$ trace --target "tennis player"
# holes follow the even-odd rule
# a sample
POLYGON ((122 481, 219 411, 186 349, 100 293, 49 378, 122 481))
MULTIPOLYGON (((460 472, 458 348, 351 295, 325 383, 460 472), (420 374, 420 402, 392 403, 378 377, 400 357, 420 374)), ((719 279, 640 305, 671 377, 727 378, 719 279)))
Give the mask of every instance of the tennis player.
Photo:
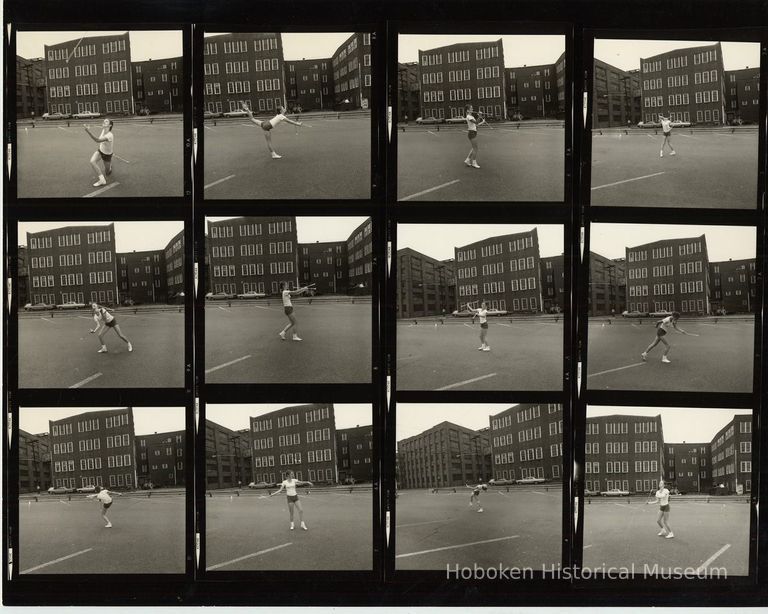
POLYGON ((488 489, 488 485, 484 484, 479 484, 473 487, 466 484, 464 485, 473 491, 470 497, 469 507, 473 507, 475 502, 479 503, 477 512, 481 514, 484 510, 479 502, 480 493, 488 489))
POLYGON ((105 523, 105 528, 112 528, 112 524, 107 516, 107 510, 111 507, 113 500, 112 495, 122 496, 123 495, 119 492, 110 491, 100 486, 96 486, 96 494, 88 495, 88 498, 97 500, 102 504, 101 515, 106 524, 105 523))
POLYGON ((669 490, 665 486, 664 480, 659 482, 658 489, 655 494, 655 500, 647 502, 650 504, 659 503, 659 511, 656 522, 661 529, 657 535, 662 536, 668 539, 674 538, 674 534, 671 529, 668 523, 670 508, 669 502, 670 494, 669 490))
POLYGON ((479 308, 473 308, 468 304, 466 308, 479 318, 480 326, 480 336, 481 346, 477 348, 480 351, 490 351, 490 347, 488 346, 486 341, 488 330, 487 313, 486 302, 482 301, 479 308))
POLYGON ((91 132, 88 125, 84 126, 86 132, 94 142, 98 143, 98 147, 90 159, 90 164, 98 176, 98 181, 92 185, 95 187, 106 185, 107 182, 105 176, 109 176, 112 171, 111 163, 113 154, 114 141, 113 126, 113 121, 105 117, 102 123, 102 130, 98 138, 91 132), (103 172, 98 163, 101 158, 104 169, 103 172))
POLYGON ((671 345, 665 338, 668 332, 672 331, 673 329, 682 334, 691 335, 676 324, 680 317, 680 312, 675 311, 670 315, 656 322, 656 337, 654 340, 641 355, 643 361, 647 361, 647 355, 654 347, 660 343, 665 344, 665 349, 663 350, 661 362, 666 363, 670 363, 668 356, 671 349, 671 345))
POLYGON ((473 105, 470 104, 465 107, 465 119, 467 123, 467 134, 472 148, 464 162, 468 166, 479 169, 480 167, 477 162, 478 144, 477 138, 478 134, 477 130, 478 126, 486 123, 482 113, 479 114, 481 120, 479 124, 473 113, 473 105))
POLYGON ((284 115, 286 108, 281 105, 277 107, 277 113, 271 120, 262 120, 256 119, 251 111, 246 104, 242 104, 242 108, 248 115, 249 119, 263 130, 266 141, 271 154, 272 159, 278 159, 283 158, 275 150, 272 144, 271 130, 277 127, 282 121, 297 126, 301 126, 302 122, 297 122, 289 119, 284 115))
POLYGON ((97 353, 107 353, 108 350, 104 341, 103 335, 110 329, 114 330, 119 337, 127 344, 129 353, 133 351, 133 347, 129 339, 123 335, 119 325, 116 319, 106 308, 101 306, 94 302, 91 305, 93 312, 93 318, 96 324, 94 329, 89 330, 90 333, 97 333, 101 346, 97 353))
POLYGON ((287 497, 287 501, 290 519, 290 530, 294 530, 294 507, 298 509, 299 513, 300 526, 305 532, 308 528, 303 520, 303 509, 297 492, 297 488, 303 485, 307 485, 313 488, 313 483, 309 481, 303 481, 295 479, 294 471, 288 470, 286 479, 282 481, 280 487, 276 492, 269 495, 270 497, 276 495, 285 490, 287 497))
POLYGON ((285 340, 287 331, 293 327, 292 341, 302 341, 298 334, 297 321, 294 314, 294 310, 291 299, 292 295, 299 295, 308 290, 310 286, 291 291, 289 282, 282 282, 282 300, 285 314, 289 320, 289 324, 287 325, 278 333, 281 339, 285 340))
POLYGON ((661 148, 660 153, 660 157, 663 157, 664 153, 664 148, 667 144, 671 151, 671 156, 677 155, 673 147, 671 141, 671 135, 672 131, 671 118, 659 115, 660 123, 661 121, 664 138, 661 148))

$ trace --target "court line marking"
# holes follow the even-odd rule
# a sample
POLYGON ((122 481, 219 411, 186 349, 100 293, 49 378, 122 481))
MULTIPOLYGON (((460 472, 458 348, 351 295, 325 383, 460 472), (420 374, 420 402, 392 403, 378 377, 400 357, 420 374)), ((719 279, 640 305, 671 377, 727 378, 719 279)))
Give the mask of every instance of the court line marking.
POLYGON ((626 183, 640 180, 650 178, 664 174, 665 174, 665 171, 655 173, 651 174, 619 181, 590 188, 592 191, 604 188, 618 185, 626 183))
POLYGON ((404 558, 436 552, 449 550, 483 544, 496 542, 514 539, 519 537, 519 535, 510 536, 479 541, 442 547, 438 548, 396 555, 396 558, 404 558))
POLYGON ((497 375, 496 373, 493 373, 458 382, 445 386, 435 389, 438 391, 442 391, 447 390, 458 387, 468 384, 483 380, 497 375))
POLYGON ((42 564, 28 569, 20 572, 20 574, 25 574, 30 573, 37 570, 72 558, 91 551, 94 549, 89 547, 88 549, 82 550, 69 555, 64 556, 42 564))
POLYGON ((627 505, 623 504, 622 504, 614 502, 614 505, 624 508, 627 505))
POLYGON ((709 565, 727 550, 731 547, 731 544, 726 544, 715 553, 701 565, 697 568, 696 573, 697 574, 705 570, 709 565))
POLYGON ((76 383, 68 388, 73 389, 79 388, 102 376, 102 372, 98 372, 76 383))
POLYGON ((225 311, 229 311, 229 309, 223 308, 225 307, 217 306, 220 309, 225 311))
POLYGON ((534 494, 540 494, 538 495, 553 497, 557 497, 558 495, 550 493, 538 491, 529 491, 532 492, 534 494))
POLYGON ((416 526, 431 524, 451 522, 454 519, 449 519, 445 520, 437 520, 421 522, 402 524, 396 525, 396 528, 416 526))
POLYGON ((465 323, 462 324, 465 326, 471 328, 473 328, 473 326, 469 324, 465 323))
POLYGON ((64 131, 68 131, 68 128, 66 128, 62 126, 58 126, 58 128, 64 130, 64 131))
POLYGON ((122 313, 118 314, 121 316, 138 318, 149 319, 158 320, 162 320, 162 318, 153 317, 151 316, 122 313))
POLYGON ((427 130, 427 133, 432 134, 434 136, 438 136, 437 134, 429 130, 427 130))
POLYGON ((114 182, 94 191, 84 195, 83 198, 90 198, 96 196, 113 188, 121 184, 119 182, 114 182))
POLYGON ((498 325, 501 326, 507 327, 511 327, 511 325, 502 323, 499 322, 498 325))
POLYGON ((400 357, 395 360, 398 361, 411 360, 413 359, 420 358, 416 356, 406 356, 404 357, 400 357))
POLYGON ((204 186, 204 190, 206 190, 209 188, 229 180, 235 177, 237 175, 232 174, 221 179, 215 181, 211 183, 204 186))
POLYGON ((621 367, 616 368, 590 374, 588 374, 588 377, 592 377, 601 375, 630 368, 638 366, 645 364, 643 361, 639 363, 635 363, 621 367))
POLYGON ((398 200, 405 201, 410 200, 431 192, 441 189, 460 182, 461 180, 457 179, 439 185, 410 195, 398 200))
POLYGON ((53 320, 49 318, 41 317, 40 318, 40 319, 50 323, 53 323, 53 320))
POLYGON ((583 545, 583 550, 585 550, 592 547, 592 544, 584 546, 583 545))
POLYGON ((246 355, 242 357, 205 370, 205 374, 207 374, 218 370, 232 365, 247 359, 251 358, 251 355, 246 355))
POLYGON ((207 567, 206 571, 214 570, 238 562, 272 552, 292 545, 292 542, 288 542, 280 545, 253 553, 227 561, 211 566, 207 567))

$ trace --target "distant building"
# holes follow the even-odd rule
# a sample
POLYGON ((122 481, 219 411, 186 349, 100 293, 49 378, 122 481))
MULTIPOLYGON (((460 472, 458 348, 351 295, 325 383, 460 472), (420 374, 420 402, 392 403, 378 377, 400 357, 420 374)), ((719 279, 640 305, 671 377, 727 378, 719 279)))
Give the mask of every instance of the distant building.
POLYGON ((751 124, 759 122, 759 95, 760 67, 725 71, 726 117, 729 122, 736 120, 751 124))
POLYGON ((135 107, 137 113, 183 113, 183 105, 182 86, 183 82, 183 56, 170 58, 133 62, 132 67, 133 89, 136 100, 135 107))
POLYGON ((407 63, 398 63, 398 121, 402 122, 407 121, 413 121, 421 116, 420 108, 420 94, 419 69, 417 61, 407 63))
POLYGON ((185 463, 185 444, 186 434, 184 430, 136 436, 138 473, 138 484, 143 487, 151 485, 156 488, 163 487, 180 487, 185 485, 186 468, 185 463))
POLYGON ((315 291, 319 294, 345 294, 349 287, 348 276, 347 245, 346 241, 333 242, 299 243, 299 252, 300 285, 304 286, 315 283, 315 291))
POLYGON ((355 109, 369 109, 371 100, 372 68, 371 34, 356 32, 337 48, 331 59, 333 71, 333 85, 336 108, 340 110, 355 109))
POLYGON ((712 484, 711 471, 712 473, 710 443, 665 443, 666 463, 665 485, 669 488, 673 488, 682 493, 708 493, 712 484))
POLYGON ((752 492, 752 414, 746 415, 737 415, 713 437, 710 445, 711 453, 712 478, 713 486, 723 486, 731 493, 752 492))
POLYGON ((590 269, 588 299, 588 310, 589 316, 609 315, 620 314, 625 310, 626 300, 625 292, 626 284, 621 282, 626 278, 624 262, 602 256, 594 252, 590 252, 589 259, 590 269))
POLYGON ((48 433, 33 435, 19 428, 19 445, 18 449, 19 461, 19 493, 40 491, 45 492, 52 485, 51 470, 51 457, 48 433))
POLYGON ((349 282, 348 294, 368 295, 372 294, 373 249, 372 218, 368 218, 350 234, 347 241, 348 277, 349 282))
POLYGON ((46 80, 44 70, 44 58, 27 59, 17 55, 16 60, 16 120, 24 118, 40 118, 46 110, 46 80))
POLYGON ((559 313, 563 311, 565 302, 564 261, 563 255, 558 256, 544 257, 540 259, 543 311, 547 313, 559 313))
POLYGON ((755 259, 743 259, 708 263, 711 282, 711 303, 712 311, 716 313, 721 310, 731 313, 754 313, 756 309, 757 283, 755 259))
POLYGON ((371 482, 373 478, 373 427, 368 425, 336 430, 336 454, 338 462, 338 479, 340 483, 365 482, 371 482))
POLYGON ((556 118, 559 113, 557 90, 557 78, 555 64, 545 64, 547 65, 528 66, 509 68, 505 69, 507 85, 507 100, 509 112, 513 119, 517 115, 525 119, 537 119, 556 118))
POLYGON ((317 59, 285 60, 287 99, 287 106, 290 111, 296 112, 299 108, 303 111, 333 110, 335 106, 333 87, 333 70, 331 58, 317 59))
POLYGON ((17 278, 18 306, 22 307, 31 301, 29 289, 29 266, 27 250, 27 246, 19 245, 17 252, 17 278))
POLYGON ((633 126, 642 120, 641 107, 642 102, 640 76, 640 70, 625 71, 595 58, 594 63, 592 119, 594 128, 625 127, 629 125, 633 126))
POLYGON ((470 482, 475 484, 489 480, 492 473, 489 436, 487 432, 477 431, 446 421, 432 427, 421 433, 398 442, 397 447, 399 487, 404 489, 413 488, 463 487, 470 482))
POLYGON ((117 253, 120 284, 119 285, 119 300, 121 304, 140 304, 163 303, 167 302, 167 286, 165 265, 164 250, 149 250, 151 251, 117 253))
MULTIPOLYGON (((205 445, 205 489, 216 489, 246 486, 252 481, 260 478, 254 478, 251 465, 251 441, 248 430, 242 431, 233 431, 210 420, 206 420, 205 445)), ((265 481, 274 482, 274 479, 265 481)))
POLYGON ((165 278, 167 287, 166 292, 167 300, 171 301, 184 295, 185 289, 184 248, 184 228, 167 243, 164 252, 165 278))
POLYGON ((404 248, 397 251, 397 316, 403 318, 448 314, 457 309, 455 291, 455 273, 453 261, 442 261, 434 259, 409 248, 404 248))

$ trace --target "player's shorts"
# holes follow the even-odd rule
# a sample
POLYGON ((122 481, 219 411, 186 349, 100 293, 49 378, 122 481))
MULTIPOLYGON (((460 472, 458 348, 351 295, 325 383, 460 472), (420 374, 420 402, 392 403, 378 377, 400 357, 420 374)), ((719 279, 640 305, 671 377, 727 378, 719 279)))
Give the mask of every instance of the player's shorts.
POLYGON ((486 321, 485 323, 481 323, 480 326, 483 329, 488 329, 488 324, 486 321))
POLYGON ((668 332, 664 329, 660 327, 659 327, 656 332, 658 337, 662 337, 666 335, 667 333, 668 332))
POLYGON ((269 131, 273 129, 273 127, 270 121, 262 121, 261 126, 261 128, 265 131, 269 131))
POLYGON ((112 320, 108 322, 104 321, 105 326, 112 328, 117 324, 117 320, 115 319, 112 320))
POLYGON ((477 131, 475 130, 469 130, 468 133, 468 138, 471 140, 475 139, 477 136, 477 131))
POLYGON ((103 505, 103 509, 106 510, 110 508, 113 502, 108 502, 110 503, 104 503, 103 505))
POLYGON ((663 134, 665 137, 669 137, 671 135, 671 131, 667 132, 663 132, 663 134))
POLYGON ((473 496, 478 497, 480 496, 481 491, 479 490, 474 490, 473 492, 473 496))
POLYGON ((287 495, 287 501, 290 503, 294 503, 298 501, 298 495, 287 495))
POLYGON ((670 510, 670 506, 668 505, 664 505, 660 506, 660 511, 665 512, 669 512, 670 510))
POLYGON ((106 154, 102 152, 99 149, 99 153, 101 157, 101 159, 105 162, 111 162, 113 155, 114 154, 106 154))
POLYGON ((285 306, 284 309, 285 314, 287 315, 291 315, 293 312, 293 307, 291 306, 285 306))

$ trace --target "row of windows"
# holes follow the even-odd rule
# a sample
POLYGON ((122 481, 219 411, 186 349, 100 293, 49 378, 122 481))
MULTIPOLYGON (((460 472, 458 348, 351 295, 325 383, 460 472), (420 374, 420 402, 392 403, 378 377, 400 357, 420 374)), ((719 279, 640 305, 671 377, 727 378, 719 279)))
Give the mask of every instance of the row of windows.
MULTIPOLYGON (((652 460, 650 461, 635 461, 635 472, 650 473, 658 473, 658 460, 652 460)), ((606 464, 606 473, 628 473, 628 461, 608 461, 606 464)), ((585 472, 588 474, 595 474, 600 473, 600 463, 596 461, 587 461, 585 464, 585 472)))
MULTIPOLYGON (((268 234, 279 234, 292 232, 292 220, 268 223, 268 234)), ((210 227, 211 234, 211 238, 229 238, 233 237, 233 226, 214 225, 210 227)), ((240 236, 249 236, 262 234, 262 224, 246 224, 239 226, 240 230, 240 236)))
MULTIPOLYGON (((230 54, 237 53, 244 53, 248 51, 248 41, 244 40, 236 40, 232 41, 224 41, 223 45, 224 53, 230 54)), ((253 50, 257 52, 274 50, 279 49, 278 38, 261 39, 253 40, 253 50)), ((218 42, 210 42, 205 44, 204 49, 204 55, 213 55, 218 53, 218 42)))

